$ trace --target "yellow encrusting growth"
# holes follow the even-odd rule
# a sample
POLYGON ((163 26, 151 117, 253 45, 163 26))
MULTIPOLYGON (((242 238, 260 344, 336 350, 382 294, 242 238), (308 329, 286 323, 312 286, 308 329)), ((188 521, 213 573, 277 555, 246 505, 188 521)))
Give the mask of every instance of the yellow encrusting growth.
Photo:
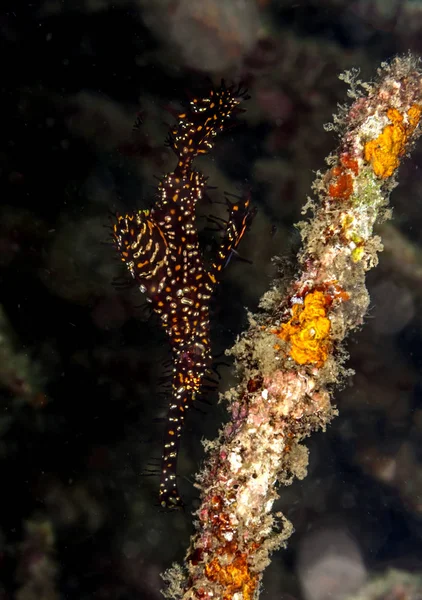
POLYGON ((364 156, 366 161, 371 163, 374 173, 379 177, 385 179, 392 175, 399 165, 399 158, 404 154, 407 141, 410 136, 419 122, 421 115, 421 107, 413 104, 407 112, 407 124, 405 124, 403 115, 396 108, 388 108, 387 115, 391 123, 385 127, 383 131, 377 138, 366 143, 364 149, 364 156))
POLYGON ((408 126, 408 133, 412 133, 419 123, 422 113, 422 108, 420 105, 414 104, 416 105, 411 106, 407 113, 409 125, 408 126))
POLYGON ((295 304, 292 309, 293 315, 289 322, 281 326, 281 330, 277 333, 278 337, 290 343, 291 346, 289 354, 300 365, 311 363, 321 366, 327 358, 330 347, 330 342, 329 337, 331 326, 330 320, 327 317, 326 302, 324 294, 320 291, 313 291, 306 296, 303 305, 295 304))
POLYGON ((237 552, 235 558, 229 564, 225 564, 217 558, 215 558, 205 566, 205 572, 208 578, 212 581, 218 582, 225 590, 222 600, 232 600, 236 593, 241 594, 244 600, 252 600, 255 596, 256 591, 259 579, 258 575, 252 573, 247 562, 248 554, 237 552))

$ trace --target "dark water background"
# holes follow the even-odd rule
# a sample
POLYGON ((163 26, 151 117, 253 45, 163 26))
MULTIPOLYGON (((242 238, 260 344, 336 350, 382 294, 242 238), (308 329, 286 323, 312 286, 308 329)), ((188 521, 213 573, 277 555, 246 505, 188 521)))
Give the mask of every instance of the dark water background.
MULTIPOLYGON (((206 77, 246 82, 251 95, 243 123, 220 138, 213 152, 197 164, 217 189, 210 193, 215 201, 246 183, 251 186, 258 215, 240 250, 253 264, 231 260, 214 303, 213 336, 216 355, 228 348, 247 323, 245 307, 253 311, 276 272, 270 258, 278 253, 292 262, 299 240, 293 225, 298 220, 316 170, 324 168, 323 158, 336 148, 336 139, 322 128, 346 97, 346 87, 337 76, 346 69, 359 68, 363 80, 371 80, 380 62, 407 51, 422 55, 422 4, 416 1, 346 0, 136 0, 38 0, 32 3, 3 0, 0 10, 0 478, 0 599, 160 599, 160 572, 184 555, 191 531, 190 510, 198 505, 192 478, 203 457, 201 438, 214 436, 225 414, 215 392, 210 394, 211 405, 189 415, 180 461, 181 487, 189 506, 185 514, 161 513, 156 506, 158 481, 140 475, 160 452, 160 427, 154 421, 166 414, 161 382, 168 358, 166 341, 154 318, 150 318, 135 287, 116 290, 111 281, 124 273, 108 240, 108 211, 147 208, 153 199, 156 179, 174 167, 174 157, 162 146, 172 119, 166 107, 175 107, 206 77), (145 122, 134 138, 131 129, 139 109, 145 122)), ((421 334, 422 266, 421 237, 422 143, 400 169, 400 186, 393 192, 394 221, 382 230, 387 249, 369 280, 372 303, 365 327, 349 341, 350 363, 357 374, 336 397, 341 414, 326 433, 310 439, 311 459, 309 478, 283 490, 279 504, 296 526, 288 550, 277 554, 265 576, 263 598, 328 598, 340 578, 343 591, 351 580, 395 567, 418 573, 422 559, 422 425, 421 334), (310 578, 315 558, 327 560, 328 576, 310 578)), ((220 392, 235 382, 231 367, 220 367, 220 392)), ((203 216, 224 210, 219 204, 202 207, 203 216)))

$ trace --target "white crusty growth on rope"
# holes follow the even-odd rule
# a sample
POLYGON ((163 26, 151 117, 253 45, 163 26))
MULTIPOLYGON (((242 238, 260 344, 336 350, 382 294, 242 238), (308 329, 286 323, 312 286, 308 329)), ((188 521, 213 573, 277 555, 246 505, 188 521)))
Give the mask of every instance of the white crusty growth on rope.
POLYGON ((305 208, 313 213, 309 221, 299 224, 303 246, 298 256, 299 270, 294 282, 277 281, 261 301, 262 313, 250 317, 250 325, 230 352, 236 357, 239 385, 225 394, 231 419, 222 429, 217 440, 205 443, 208 456, 197 478, 202 503, 196 514, 195 529, 183 568, 175 565, 163 575, 167 585, 164 595, 169 598, 198 599, 251 600, 258 597, 263 570, 269 564, 271 552, 282 545, 293 529, 282 515, 270 513, 277 496, 277 484, 289 484, 294 477, 302 478, 306 475, 307 451, 301 442, 315 429, 325 428, 335 413, 330 401, 332 387, 345 377, 343 341, 348 333, 362 324, 369 300, 365 284, 365 272, 376 264, 382 241, 373 232, 374 224, 390 216, 387 206, 390 192, 395 186, 397 168, 419 134, 419 122, 422 111, 422 67, 418 60, 409 55, 382 65, 374 84, 361 84, 352 72, 342 77, 351 85, 352 106, 342 108, 331 126, 339 135, 339 148, 327 160, 328 170, 317 174, 313 187, 315 199, 309 199, 305 208))

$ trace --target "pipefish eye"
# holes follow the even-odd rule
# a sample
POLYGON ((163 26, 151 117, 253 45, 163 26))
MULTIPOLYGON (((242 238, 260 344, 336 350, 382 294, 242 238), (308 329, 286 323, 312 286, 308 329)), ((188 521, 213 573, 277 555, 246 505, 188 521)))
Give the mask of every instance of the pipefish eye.
POLYGON ((148 210, 144 211, 141 210, 131 214, 121 215, 117 215, 117 220, 113 226, 113 236, 115 244, 122 258, 134 278, 139 281, 152 278, 157 272, 166 263, 168 252, 168 244, 164 232, 148 210))

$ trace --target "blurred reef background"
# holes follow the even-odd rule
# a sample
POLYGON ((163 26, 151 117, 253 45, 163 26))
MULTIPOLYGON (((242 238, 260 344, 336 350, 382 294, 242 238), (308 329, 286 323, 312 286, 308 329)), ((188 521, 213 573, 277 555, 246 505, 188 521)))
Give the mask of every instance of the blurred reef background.
MULTIPOLYGON (((168 370, 167 341, 135 286, 113 286, 128 279, 110 242, 109 213, 150 207, 157 178, 173 168, 175 159, 164 145, 173 110, 206 79, 245 82, 251 96, 240 124, 218 140, 212 153, 196 164, 215 187, 202 207, 204 249, 212 248, 213 236, 206 228, 208 213, 224 216, 223 195, 249 184, 258 215, 240 247, 241 256, 252 263, 232 259, 214 301, 213 336, 215 355, 225 353, 247 322, 247 309, 255 311, 260 297, 281 268, 291 275, 300 238, 295 228, 315 174, 338 141, 322 128, 346 97, 347 88, 337 75, 355 66, 366 80, 374 76, 379 63, 407 50, 422 56, 422 2, 416 0, 37 0, 30 2, 3 1, 0 10, 1 80, 0 155, 0 600, 113 600, 160 599, 160 572, 182 557, 191 532, 190 511, 197 507, 193 476, 203 457, 201 439, 213 437, 225 416, 217 395, 234 382, 230 365, 218 367, 219 387, 188 418, 180 462, 181 491, 190 502, 185 513, 161 513, 157 506, 158 478, 141 475, 160 454, 161 419, 167 413, 162 378, 168 370), (144 124, 132 130, 140 110, 144 124)), ((399 170, 400 185, 393 193, 394 220, 381 227, 385 249, 378 268, 370 274, 371 308, 363 329, 349 341, 350 363, 356 374, 336 397, 340 415, 326 433, 310 438, 311 460, 309 477, 284 490, 279 504, 297 529, 286 551, 278 553, 264 576, 263 600, 335 600, 345 597, 407 600, 422 597, 422 148, 421 144, 399 170)))

